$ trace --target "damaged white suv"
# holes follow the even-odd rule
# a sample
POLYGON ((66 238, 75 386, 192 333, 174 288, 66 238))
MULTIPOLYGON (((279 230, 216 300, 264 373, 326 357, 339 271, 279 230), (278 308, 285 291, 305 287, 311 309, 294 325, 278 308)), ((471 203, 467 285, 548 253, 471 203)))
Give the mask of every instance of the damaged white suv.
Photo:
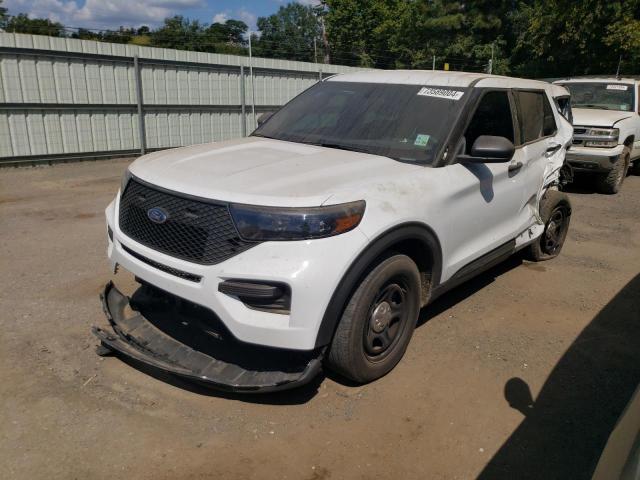
POLYGON ((369 382, 389 372, 403 356, 418 320, 420 308, 449 289, 525 247, 535 261, 557 256, 568 231, 571 209, 568 198, 558 188, 567 145, 571 144, 572 126, 556 108, 549 83, 480 74, 421 71, 359 72, 331 77, 302 93, 266 120, 249 138, 152 153, 133 162, 124 176, 120 192, 107 209, 108 253, 114 271, 120 265, 135 275, 143 285, 130 300, 135 315, 124 314, 129 300, 110 283, 102 297, 110 328, 93 327, 103 355, 114 351, 169 372, 231 390, 262 391, 289 388, 310 381, 324 365, 357 382, 369 382))

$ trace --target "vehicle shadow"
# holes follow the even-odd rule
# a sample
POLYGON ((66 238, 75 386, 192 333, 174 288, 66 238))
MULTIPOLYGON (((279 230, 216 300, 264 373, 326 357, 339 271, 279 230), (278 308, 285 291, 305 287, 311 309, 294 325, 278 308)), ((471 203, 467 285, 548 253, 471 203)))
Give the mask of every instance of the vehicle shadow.
POLYGON ((525 379, 511 378, 504 387, 505 398, 511 407, 521 412, 526 417, 489 462, 479 476, 479 480, 524 479, 590 479, 609 435, 640 381, 640 275, 637 275, 602 309, 571 345, 556 365, 543 386, 535 402, 525 379))
POLYGON ((519 252, 493 267, 481 273, 469 280, 444 294, 422 309, 417 324, 417 329, 428 321, 437 316, 476 293, 495 281, 499 277, 523 264, 523 255, 519 252))
POLYGON ((588 174, 581 174, 575 176, 573 181, 567 185, 563 186, 563 192, 573 194, 588 195, 594 195, 599 194, 596 187, 595 182, 595 175, 586 173, 588 174))

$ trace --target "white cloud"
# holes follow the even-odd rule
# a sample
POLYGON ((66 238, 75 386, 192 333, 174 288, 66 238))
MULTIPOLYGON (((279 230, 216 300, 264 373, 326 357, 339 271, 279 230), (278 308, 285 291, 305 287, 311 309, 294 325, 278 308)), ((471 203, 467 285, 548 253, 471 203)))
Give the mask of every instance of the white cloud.
POLYGON ((143 24, 152 25, 160 24, 164 19, 175 14, 177 10, 203 6, 203 0, 87 0, 81 7, 78 1, 70 0, 6 0, 5 5, 12 14, 25 13, 32 17, 47 18, 74 27, 99 28, 113 28, 121 25, 130 26, 138 26, 143 24))
POLYGON ((243 7, 236 11, 236 18, 241 20, 248 25, 250 31, 257 31, 257 26, 256 24, 257 20, 257 16, 253 13, 247 10, 247 9, 243 7))
POLYGON ((212 23, 224 23, 229 19, 228 14, 227 12, 219 12, 213 16, 212 23))

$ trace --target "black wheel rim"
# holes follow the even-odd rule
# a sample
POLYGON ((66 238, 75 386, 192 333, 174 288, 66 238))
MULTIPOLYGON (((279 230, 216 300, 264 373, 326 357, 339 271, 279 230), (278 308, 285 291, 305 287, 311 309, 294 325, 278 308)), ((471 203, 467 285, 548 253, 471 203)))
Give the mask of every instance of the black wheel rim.
POLYGON ((550 218, 545 227, 544 233, 542 237, 542 246, 545 253, 552 255, 556 253, 561 247, 564 239, 567 221, 567 215, 565 209, 561 207, 557 207, 552 213, 550 218))
POLYGON ((392 280, 384 285, 377 294, 369 310, 364 335, 364 351, 370 361, 378 361, 387 356, 398 342, 406 325, 409 313, 409 307, 407 297, 407 285, 400 280, 392 280))

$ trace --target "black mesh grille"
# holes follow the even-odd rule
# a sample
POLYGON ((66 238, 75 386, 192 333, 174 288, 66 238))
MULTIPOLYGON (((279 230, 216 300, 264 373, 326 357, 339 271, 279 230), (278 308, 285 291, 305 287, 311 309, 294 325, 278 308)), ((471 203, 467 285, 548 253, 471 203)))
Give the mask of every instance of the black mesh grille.
POLYGON ((202 277, 198 275, 193 274, 177 269, 167 266, 153 260, 149 259, 138 253, 122 245, 122 248, 128 253, 139 260, 148 264, 160 270, 170 274, 196 283, 201 281, 202 277))
POLYGON ((255 245, 255 243, 243 241, 238 235, 226 204, 195 200, 152 188, 132 179, 129 182, 121 199, 119 221, 121 230, 128 236, 138 242, 169 255, 193 262, 208 265, 219 263, 255 245), (148 216, 148 211, 155 207, 162 209, 168 217, 164 223, 153 223, 148 216))

